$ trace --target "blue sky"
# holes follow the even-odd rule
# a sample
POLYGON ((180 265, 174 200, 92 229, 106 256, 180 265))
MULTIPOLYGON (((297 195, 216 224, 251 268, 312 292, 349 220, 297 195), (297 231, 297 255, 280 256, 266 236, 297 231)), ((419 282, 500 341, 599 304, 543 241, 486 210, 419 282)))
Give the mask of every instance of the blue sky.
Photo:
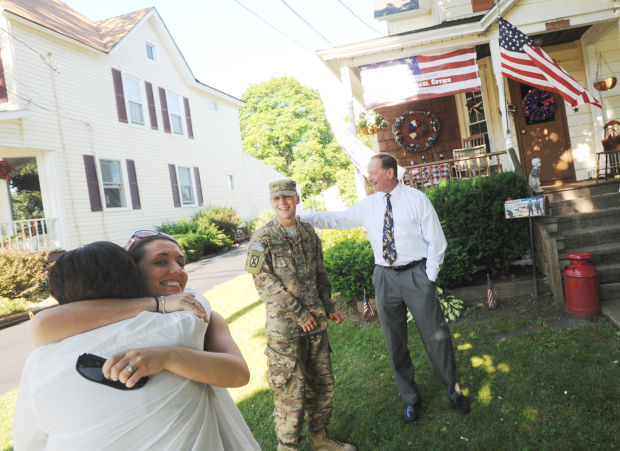
MULTIPOLYGON (((286 75, 295 77, 307 86, 320 90, 324 96, 337 103, 338 82, 313 52, 304 49, 268 26, 233 0, 107 0, 103 1, 83 0, 65 0, 66 4, 88 17, 96 20, 110 17, 152 6, 156 7, 195 75, 200 81, 239 98, 248 86, 274 77, 286 75)), ((286 4, 281 0, 238 0, 244 5, 311 51, 332 47, 305 25, 286 5, 287 3, 334 45, 376 38, 380 35, 351 14, 338 0, 285 0, 286 4)), ((385 23, 373 20, 374 0, 340 0, 374 29, 386 34, 385 23)))

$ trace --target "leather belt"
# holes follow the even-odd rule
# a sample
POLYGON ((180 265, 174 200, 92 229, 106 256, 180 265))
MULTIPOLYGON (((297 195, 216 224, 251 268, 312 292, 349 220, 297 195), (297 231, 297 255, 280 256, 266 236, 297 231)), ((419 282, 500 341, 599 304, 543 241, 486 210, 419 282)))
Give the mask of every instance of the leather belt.
POLYGON ((404 265, 398 266, 384 266, 384 268, 390 269, 396 271, 402 271, 413 267, 419 263, 426 261, 426 257, 424 259, 413 261, 404 265))

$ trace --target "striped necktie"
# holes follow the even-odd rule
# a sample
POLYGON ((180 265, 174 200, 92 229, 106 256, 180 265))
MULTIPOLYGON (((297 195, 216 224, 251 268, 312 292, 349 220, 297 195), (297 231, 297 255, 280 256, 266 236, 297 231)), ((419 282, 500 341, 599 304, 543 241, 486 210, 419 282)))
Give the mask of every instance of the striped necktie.
POLYGON ((391 265, 395 262, 397 255, 394 239, 394 225, 392 208, 390 200, 391 194, 386 194, 386 207, 383 228, 383 257, 388 264, 391 265))

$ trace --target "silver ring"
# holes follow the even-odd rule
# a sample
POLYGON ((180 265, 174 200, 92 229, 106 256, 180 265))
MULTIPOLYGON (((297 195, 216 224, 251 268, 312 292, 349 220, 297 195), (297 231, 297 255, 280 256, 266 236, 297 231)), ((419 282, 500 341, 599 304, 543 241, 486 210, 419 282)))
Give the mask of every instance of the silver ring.
POLYGON ((132 375, 135 370, 135 368, 130 364, 128 364, 124 369, 129 371, 132 375))

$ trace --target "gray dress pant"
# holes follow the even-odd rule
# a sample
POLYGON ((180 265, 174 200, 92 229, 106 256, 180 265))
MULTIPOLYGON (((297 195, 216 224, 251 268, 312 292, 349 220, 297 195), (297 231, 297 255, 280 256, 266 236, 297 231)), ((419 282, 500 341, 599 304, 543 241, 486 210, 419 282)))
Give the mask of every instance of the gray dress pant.
POLYGON ((419 399, 418 389, 414 379, 414 369, 408 346, 406 311, 407 307, 411 312, 427 353, 451 400, 455 399, 459 394, 454 391, 457 380, 453 346, 449 329, 438 300, 435 295, 435 285, 426 277, 425 262, 420 262, 413 267, 402 271, 396 271, 379 265, 375 266, 373 277, 378 315, 391 361, 392 369, 401 398, 407 404, 416 404, 419 399))

